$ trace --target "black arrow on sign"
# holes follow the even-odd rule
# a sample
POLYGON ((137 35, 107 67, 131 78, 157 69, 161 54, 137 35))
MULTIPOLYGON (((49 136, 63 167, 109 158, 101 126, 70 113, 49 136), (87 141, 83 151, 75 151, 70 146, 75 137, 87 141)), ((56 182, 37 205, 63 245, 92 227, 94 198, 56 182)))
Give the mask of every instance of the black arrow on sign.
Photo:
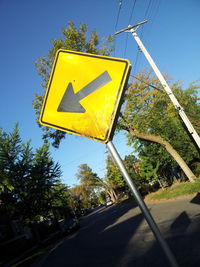
POLYGON ((61 112, 82 113, 87 112, 79 102, 81 100, 89 95, 98 89, 105 85, 112 80, 110 76, 107 71, 105 71, 95 79, 88 84, 75 94, 73 88, 72 83, 69 83, 62 99, 58 107, 57 112, 61 112))

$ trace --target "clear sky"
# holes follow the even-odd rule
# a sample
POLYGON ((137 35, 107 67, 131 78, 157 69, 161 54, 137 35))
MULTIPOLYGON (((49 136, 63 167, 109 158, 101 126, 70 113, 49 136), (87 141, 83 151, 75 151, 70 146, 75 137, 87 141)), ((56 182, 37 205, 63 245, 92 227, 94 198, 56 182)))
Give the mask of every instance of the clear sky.
MULTIPOLYGON (((61 38, 61 28, 66 27, 69 21, 74 21, 77 27, 82 22, 87 24, 90 32, 95 28, 100 36, 104 37, 132 24, 148 19, 149 22, 138 30, 138 34, 142 39, 145 45, 161 71, 169 74, 177 80, 182 80, 185 87, 192 81, 200 78, 200 0, 103 0, 99 1, 93 0, 0 0, 0 86, 1 90, 0 125, 7 133, 12 130, 16 122, 19 122, 21 136, 24 141, 31 139, 34 149, 42 144, 41 132, 37 125, 32 103, 35 93, 42 93, 40 85, 41 80, 33 63, 41 56, 46 56, 51 46, 51 39, 61 38)), ((70 186, 77 183, 75 176, 79 164, 86 163, 102 177, 105 170, 105 154, 106 148, 104 144, 80 137, 67 135, 66 140, 62 142, 58 150, 51 149, 52 155, 55 161, 59 161, 62 167, 63 174, 62 181, 70 186)), ((130 59, 132 66, 132 74, 136 73, 141 69, 149 67, 143 55, 138 51, 136 43, 130 33, 123 33, 116 36, 116 48, 112 56, 130 59)), ((123 135, 115 136, 113 141, 122 156, 131 153, 131 149, 126 146, 126 141, 123 135)))

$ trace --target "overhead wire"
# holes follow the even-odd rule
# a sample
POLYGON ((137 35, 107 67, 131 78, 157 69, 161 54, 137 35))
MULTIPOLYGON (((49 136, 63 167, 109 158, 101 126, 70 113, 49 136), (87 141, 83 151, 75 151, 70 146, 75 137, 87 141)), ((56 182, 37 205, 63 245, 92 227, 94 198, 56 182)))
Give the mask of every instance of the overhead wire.
MULTIPOLYGON (((80 162, 80 159, 84 158, 83 163, 85 159, 85 158, 89 156, 93 156, 91 152, 96 151, 94 152, 99 151, 102 149, 93 149, 89 151, 88 152, 83 154, 79 157, 78 157, 75 159, 67 162, 61 165, 64 167, 66 167, 71 164, 75 162, 80 162)), ((105 161, 106 160, 102 159, 99 161, 103 164, 102 165, 102 167, 98 169, 99 165, 99 162, 95 164, 92 164, 92 168, 95 172, 97 169, 102 172, 106 170, 106 166, 104 166, 103 165, 105 165, 105 161)), ((124 137, 121 137, 117 139, 118 145, 124 140, 124 137)), ((106 156, 107 152, 108 152, 106 146, 103 152, 106 156)), ((62 177, 63 180, 67 180, 67 177, 62 177)))
MULTIPOLYGON (((116 19, 114 32, 118 31, 117 30, 118 22, 119 22, 119 18, 121 10, 122 4, 122 0, 119 0, 118 9, 117 15, 116 19)), ((114 55, 115 57, 115 52, 116 42, 116 38, 114 35, 114 55)))
MULTIPOLYGON (((152 0, 149 0, 149 3, 145 12, 144 16, 145 20, 147 18, 151 3, 152 3, 152 0)), ((144 29, 144 25, 142 25, 141 28, 141 38, 140 36, 141 40, 143 39, 144 29)))
MULTIPOLYGON (((86 159, 84 158, 93 156, 92 153, 92 152, 101 151, 101 148, 98 149, 94 148, 96 149, 91 149, 91 150, 85 153, 84 153, 78 157, 65 163, 64 162, 64 166, 66 166, 73 163, 81 160, 82 159, 86 159)), ((122 141, 123 139, 123 137, 119 138, 118 137, 118 142, 122 141)), ((105 148, 103 152, 103 153, 107 153, 107 149, 105 148)))
POLYGON ((145 81, 140 79, 137 77, 133 75, 129 75, 131 76, 135 79, 153 88, 154 89, 158 90, 159 91, 163 92, 163 90, 149 83, 145 82, 145 81))
MULTIPOLYGON (((102 150, 100 148, 98 149, 94 148, 96 149, 90 149, 92 150, 88 151, 85 153, 76 158, 65 163, 64 165, 69 165, 82 159, 82 158, 85 159, 87 157, 91 157, 92 155, 93 157, 92 152, 96 151, 94 152, 102 150)), ((105 151, 103 153, 107 152, 106 151, 106 148, 105 151)))
POLYGON ((117 31, 117 29, 119 18, 120 13, 122 5, 122 0, 119 0, 119 4, 117 16, 115 26, 115 31, 117 31))
POLYGON ((149 11, 149 15, 151 18, 150 24, 148 30, 148 34, 149 34, 152 28, 152 26, 154 23, 154 22, 159 10, 161 1, 159 0, 158 0, 154 2, 154 7, 152 4, 151 10, 152 10, 151 15, 149 11))
MULTIPOLYGON (((145 20, 149 15, 150 17, 150 13, 152 13, 155 9, 154 7, 156 6, 154 3, 158 3, 156 9, 156 13, 155 11, 154 14, 154 19, 159 8, 160 2, 154 2, 151 0, 149 0, 147 7, 144 14, 145 20)), ((117 28, 119 20, 120 14, 122 7, 122 0, 119 0, 118 10, 116 20, 115 27, 115 31, 117 31, 117 28)), ((139 54, 140 50, 138 49, 136 56, 135 62, 133 66, 133 73, 137 72, 136 71, 136 68, 138 64, 139 60, 139 54)), ((136 1, 138 0, 134 0, 133 3, 131 10, 130 16, 129 19, 129 25, 132 19, 136 4, 136 1)), ((124 59, 126 56, 127 47, 128 39, 128 34, 126 34, 125 46, 124 51, 124 59)), ((144 25, 142 25, 141 31, 141 35, 140 39, 142 40, 144 37, 144 25)), ((116 39, 114 36, 114 47, 117 47, 116 46, 116 39)), ((115 55, 115 48, 114 49, 114 57, 115 55)))
MULTIPOLYGON (((137 55, 136 53, 136 58, 133 68, 133 73, 137 72, 136 71, 137 64, 139 67, 139 54, 140 50, 138 46, 137 55)), ((152 0, 149 0, 149 1, 148 5, 144 14, 144 18, 147 19, 151 4, 152 4, 152 0)), ((144 25, 140 26, 142 27, 141 30, 141 35, 140 39, 142 40, 144 36, 144 25)))
MULTIPOLYGON (((137 0, 134 0, 131 10, 130 17, 129 16, 128 27, 130 24, 133 16, 134 8, 135 10, 136 1, 137 0)), ((128 38, 129 34, 127 32, 126 34, 125 46, 124 53, 124 59, 126 56, 126 52, 127 48, 128 38)))

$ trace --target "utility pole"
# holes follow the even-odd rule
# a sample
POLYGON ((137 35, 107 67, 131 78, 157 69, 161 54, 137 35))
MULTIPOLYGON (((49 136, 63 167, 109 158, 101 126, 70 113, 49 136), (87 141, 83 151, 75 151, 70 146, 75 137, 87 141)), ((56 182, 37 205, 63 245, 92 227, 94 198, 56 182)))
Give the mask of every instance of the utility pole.
POLYGON ((141 22, 134 25, 131 25, 126 28, 116 32, 115 35, 116 35, 123 32, 131 32, 138 45, 139 49, 141 50, 157 76, 163 88, 171 100, 176 110, 178 111, 179 115, 183 121, 187 128, 189 132, 195 141, 199 149, 200 149, 200 138, 198 134, 191 123, 184 111, 183 107, 180 104, 167 83, 150 55, 141 41, 136 32, 139 26, 147 22, 147 20, 145 20, 141 22))

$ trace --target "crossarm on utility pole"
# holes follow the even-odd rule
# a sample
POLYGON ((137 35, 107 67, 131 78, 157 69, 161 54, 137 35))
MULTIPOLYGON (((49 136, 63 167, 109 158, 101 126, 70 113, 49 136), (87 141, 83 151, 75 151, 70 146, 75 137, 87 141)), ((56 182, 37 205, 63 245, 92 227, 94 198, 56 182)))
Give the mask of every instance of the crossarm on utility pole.
POLYGON ((133 25, 131 25, 126 28, 119 31, 115 32, 115 36, 116 35, 123 32, 128 31, 141 25, 149 21, 145 20, 141 22, 133 25))

